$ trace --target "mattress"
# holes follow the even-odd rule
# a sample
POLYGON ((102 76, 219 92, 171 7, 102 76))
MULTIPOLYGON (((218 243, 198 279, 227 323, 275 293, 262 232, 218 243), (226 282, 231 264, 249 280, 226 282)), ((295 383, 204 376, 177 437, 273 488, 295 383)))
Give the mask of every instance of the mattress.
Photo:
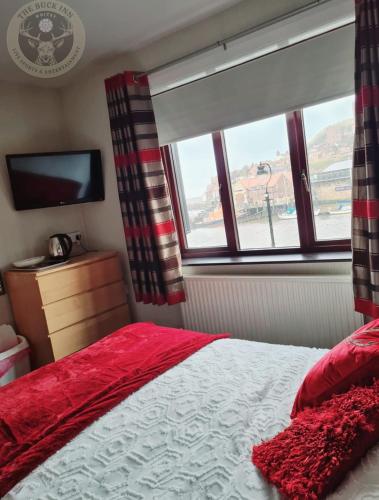
MULTIPOLYGON (((299 347, 275 345, 232 339, 215 341, 146 385, 98 420, 42 464, 10 491, 4 498, 22 500, 114 499, 141 500, 147 499, 220 500, 271 500, 280 498, 276 490, 265 482, 251 462, 251 445, 273 436, 288 424, 291 405, 302 379, 309 368, 324 354, 324 350, 299 347)), ((348 500, 379 499, 379 447, 375 447, 330 498, 348 500)))

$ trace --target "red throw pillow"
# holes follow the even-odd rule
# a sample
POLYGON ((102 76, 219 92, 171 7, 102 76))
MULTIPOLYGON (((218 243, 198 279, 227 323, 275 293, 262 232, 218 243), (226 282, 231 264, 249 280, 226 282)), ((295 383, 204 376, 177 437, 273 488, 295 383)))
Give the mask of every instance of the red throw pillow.
POLYGON ((371 387, 354 387, 344 394, 336 395, 316 408, 309 408, 300 413, 285 430, 269 441, 253 447, 252 461, 260 470, 267 480, 276 486, 288 499, 318 500, 334 490, 344 477, 359 461, 368 449, 379 440, 379 381, 376 381, 371 387))
POLYGON ((353 385, 359 385, 371 383, 374 378, 379 378, 379 318, 360 328, 329 351, 315 364, 307 374, 296 396, 291 414, 292 419, 296 416, 298 412, 308 407, 317 406, 323 401, 329 399, 331 395, 340 393, 345 391, 353 385))

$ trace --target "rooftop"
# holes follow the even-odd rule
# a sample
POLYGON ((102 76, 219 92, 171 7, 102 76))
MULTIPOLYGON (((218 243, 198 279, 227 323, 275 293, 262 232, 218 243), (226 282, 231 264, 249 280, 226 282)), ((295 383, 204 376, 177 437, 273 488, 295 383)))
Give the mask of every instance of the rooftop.
POLYGON ((330 165, 325 169, 324 169, 322 173, 332 172, 337 171, 348 169, 350 169, 352 166, 352 160, 350 159, 346 159, 348 160, 343 160, 332 164, 330 165))

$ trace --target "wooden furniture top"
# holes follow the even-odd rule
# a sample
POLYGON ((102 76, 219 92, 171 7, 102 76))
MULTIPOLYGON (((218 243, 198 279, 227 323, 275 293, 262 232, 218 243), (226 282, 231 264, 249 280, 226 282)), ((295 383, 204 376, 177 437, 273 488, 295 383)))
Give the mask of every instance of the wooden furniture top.
POLYGON ((114 257, 118 255, 118 252, 114 251, 92 251, 79 256, 73 257, 66 263, 59 266, 54 267, 46 269, 31 271, 18 271, 14 269, 9 270, 8 272, 26 272, 29 274, 33 274, 37 277, 44 276, 49 274, 56 273, 62 271, 67 271, 68 269, 72 269, 99 261, 114 257))

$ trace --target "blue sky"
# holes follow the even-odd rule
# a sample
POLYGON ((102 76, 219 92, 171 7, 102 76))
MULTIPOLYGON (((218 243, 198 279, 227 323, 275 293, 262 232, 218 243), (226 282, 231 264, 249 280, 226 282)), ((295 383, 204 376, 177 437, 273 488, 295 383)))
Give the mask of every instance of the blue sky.
MULTIPOLYGON (((277 151, 284 152, 288 150, 285 116, 281 115, 250 124, 231 128, 225 131, 225 138, 230 170, 238 169, 253 162, 274 159, 277 151)), ((178 149, 186 197, 200 196, 204 191, 211 178, 216 175, 216 168, 213 155, 212 139, 211 134, 179 142, 178 149)), ((311 138, 326 126, 353 116, 353 96, 343 98, 304 109, 305 126, 307 137, 311 138)))

